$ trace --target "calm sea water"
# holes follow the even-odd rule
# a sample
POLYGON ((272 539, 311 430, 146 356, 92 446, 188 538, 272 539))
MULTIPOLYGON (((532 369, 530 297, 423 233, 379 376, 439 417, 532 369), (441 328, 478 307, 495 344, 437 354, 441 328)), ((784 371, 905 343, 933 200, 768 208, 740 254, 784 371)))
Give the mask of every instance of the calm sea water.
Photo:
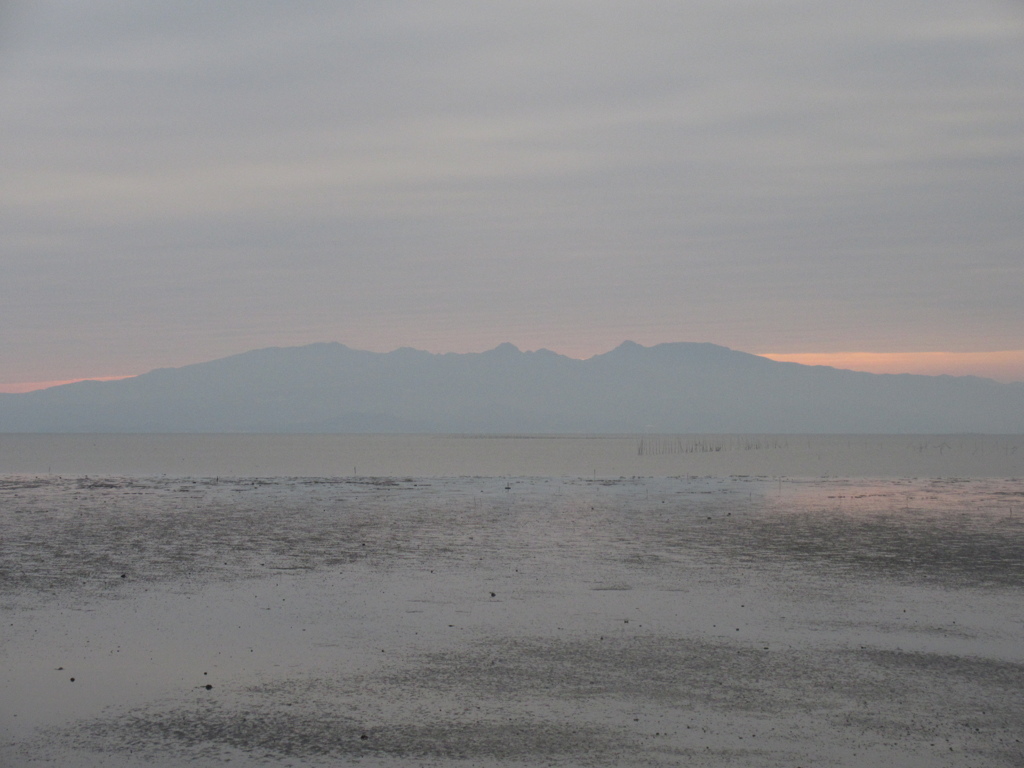
POLYGON ((720 476, 743 475, 802 477, 1024 477, 1024 435, 810 435, 485 436, 391 435, 92 435, 0 434, 0 474, 108 475, 125 476, 321 477, 364 476, 414 477, 469 476, 597 477, 720 476))

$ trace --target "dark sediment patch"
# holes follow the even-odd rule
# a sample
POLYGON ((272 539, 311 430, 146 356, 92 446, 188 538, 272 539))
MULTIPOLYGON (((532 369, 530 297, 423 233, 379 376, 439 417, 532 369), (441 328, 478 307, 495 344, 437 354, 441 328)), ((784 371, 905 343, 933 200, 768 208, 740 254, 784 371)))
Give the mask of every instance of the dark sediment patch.
POLYGON ((140 756, 176 757, 184 761, 199 758, 214 759, 226 747, 263 760, 317 758, 354 759, 376 757, 437 760, 546 761, 569 757, 613 762, 636 744, 626 735, 578 723, 561 723, 512 717, 499 721, 446 720, 365 724, 351 717, 297 708, 261 706, 239 709, 210 704, 188 709, 156 710, 82 723, 73 728, 44 735, 51 747, 99 753, 128 752, 140 756))
MULTIPOLYGON (((272 481, 139 478, 104 480, 53 478, 7 479, 0 484, 0 509, 6 534, 0 539, 0 597, 29 592, 35 599, 60 592, 116 596, 128 583, 233 580, 265 576, 276 571, 339 567, 356 561, 443 557, 448 546, 436 532, 438 521, 426 519, 435 509, 402 504, 402 493, 423 494, 414 481, 305 479, 272 481), (389 514, 398 509, 400 521, 389 514)), ((449 498, 446 513, 454 519, 462 509, 449 498)))
POLYGON ((897 735, 902 743, 948 741, 959 754, 970 753, 1003 765, 1000 749, 1024 759, 1024 664, 943 654, 870 649, 833 651, 769 650, 760 647, 703 640, 651 636, 646 638, 555 641, 548 639, 505 640, 427 656, 420 665, 396 673, 388 682, 398 687, 450 691, 453 696, 528 700, 540 694, 575 701, 608 699, 647 702, 709 720, 742 716, 766 723, 785 723, 796 730, 822 731, 855 743, 888 746, 897 735))
POLYGON ((291 759, 352 759, 373 757, 436 764, 459 760, 517 764, 664 765, 683 758, 705 766, 766 766, 798 764, 819 748, 888 756, 898 764, 909 755, 931 755, 931 765, 1017 765, 1024 756, 1024 665, 941 654, 877 650, 767 650, 740 644, 654 636, 645 638, 558 640, 547 638, 495 638, 448 651, 425 654, 371 676, 286 678, 231 692, 231 703, 197 701, 188 706, 156 707, 86 721, 44 734, 37 755, 52 750, 213 761, 227 748, 276 765, 291 759))
POLYGON ((0 482, 0 510, 5 530, 0 542, 0 599, 26 592, 35 598, 63 591, 114 597, 140 583, 228 580, 266 576, 275 572, 339 568, 355 562, 423 564, 522 562, 570 547, 593 563, 606 558, 640 571, 670 568, 683 557, 691 567, 801 567, 846 577, 888 578, 953 586, 1024 587, 1024 514, 1013 514, 1006 501, 1020 486, 1010 481, 979 483, 854 484, 806 483, 792 494, 773 496, 769 480, 667 481, 654 497, 636 481, 566 484, 566 494, 521 483, 513 505, 498 481, 448 480, 427 484, 412 480, 320 479, 236 480, 144 478, 104 479, 25 478, 0 482), (909 505, 906 488, 928 497, 909 505), (546 532, 527 539, 521 529, 546 532))
POLYGON ((904 513, 862 514, 855 511, 817 510, 746 518, 724 536, 720 546, 727 555, 756 562, 774 562, 827 570, 838 575, 890 578, 906 582, 922 582, 951 587, 1020 587, 1024 586, 1024 518, 999 513, 982 515, 964 512, 939 515, 904 513))

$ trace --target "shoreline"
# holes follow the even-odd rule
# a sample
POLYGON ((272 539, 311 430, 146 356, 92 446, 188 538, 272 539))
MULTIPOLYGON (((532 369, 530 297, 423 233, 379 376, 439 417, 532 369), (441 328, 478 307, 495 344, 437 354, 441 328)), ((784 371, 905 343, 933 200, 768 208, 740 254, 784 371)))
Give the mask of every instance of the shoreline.
POLYGON ((0 475, 231 477, 634 477, 723 476, 740 475, 782 477, 1024 477, 1024 435, 662 435, 532 436, 199 434, 185 435, 0 435, 0 475))

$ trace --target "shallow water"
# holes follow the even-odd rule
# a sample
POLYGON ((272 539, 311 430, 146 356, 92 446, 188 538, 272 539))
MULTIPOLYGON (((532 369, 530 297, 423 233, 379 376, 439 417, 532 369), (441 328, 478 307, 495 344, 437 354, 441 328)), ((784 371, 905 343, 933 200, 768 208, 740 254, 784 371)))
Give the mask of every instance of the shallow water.
POLYGON ((0 483, 0 619, 0 765, 11 766, 335 765, 359 759, 362 765, 1012 766, 1024 761, 1024 599, 1024 481, 1010 479, 550 478, 223 478, 6 476, 0 483))
POLYGON ((752 475, 798 477, 1024 477, 1024 435, 720 435, 562 436, 328 435, 96 435, 0 434, 0 474, 23 474, 210 477, 352 476, 405 477, 511 476, 546 477, 719 476, 752 475))

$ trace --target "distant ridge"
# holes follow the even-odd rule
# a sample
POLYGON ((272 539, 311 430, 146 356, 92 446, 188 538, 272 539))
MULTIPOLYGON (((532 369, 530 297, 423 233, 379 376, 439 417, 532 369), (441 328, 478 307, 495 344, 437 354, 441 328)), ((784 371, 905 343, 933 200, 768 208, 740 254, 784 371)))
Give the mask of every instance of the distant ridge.
POLYGON ((627 341, 609 352, 581 361, 546 350, 523 352, 508 342, 484 353, 434 354, 409 348, 382 353, 355 350, 336 342, 262 349, 179 368, 163 368, 129 379, 102 382, 86 381, 23 394, 0 394, 0 432, 265 432, 456 433, 897 433, 1024 433, 1024 384, 1005 384, 975 377, 874 374, 776 361, 709 343, 671 343, 648 347, 627 341))

